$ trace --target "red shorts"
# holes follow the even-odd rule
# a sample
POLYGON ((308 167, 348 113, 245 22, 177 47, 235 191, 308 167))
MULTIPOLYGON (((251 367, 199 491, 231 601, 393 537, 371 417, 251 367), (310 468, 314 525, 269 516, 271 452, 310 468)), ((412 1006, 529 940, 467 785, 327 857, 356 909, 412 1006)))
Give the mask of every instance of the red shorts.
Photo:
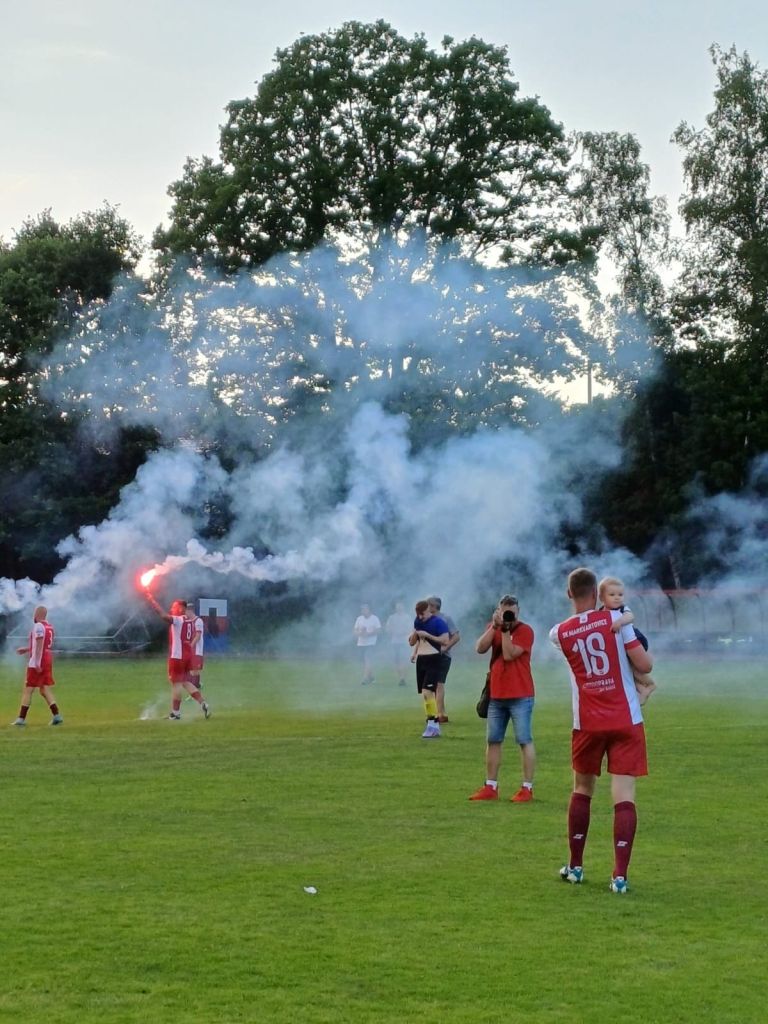
POLYGON ((608 772, 613 775, 642 776, 648 775, 646 743, 643 723, 639 723, 622 730, 599 732, 588 732, 581 730, 572 730, 572 762, 573 770, 582 774, 600 775, 603 758, 607 753, 608 772))
POLYGON ((187 656, 179 659, 168 658, 168 677, 170 683, 182 683, 186 681, 191 665, 191 656, 187 656))
POLYGON ((191 683, 197 687, 200 683, 200 677, 203 666, 203 656, 195 655, 191 655, 189 662, 189 667, 184 681, 191 683))
POLYGON ((26 674, 26 686, 32 688, 38 688, 56 685, 52 675, 52 665, 44 665, 39 669, 27 667, 26 674))

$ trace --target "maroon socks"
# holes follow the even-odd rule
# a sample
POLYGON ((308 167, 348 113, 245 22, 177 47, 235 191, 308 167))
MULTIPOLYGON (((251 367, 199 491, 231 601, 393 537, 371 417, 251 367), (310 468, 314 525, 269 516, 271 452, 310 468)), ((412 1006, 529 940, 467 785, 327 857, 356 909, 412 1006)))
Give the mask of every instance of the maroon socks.
POLYGON ((583 863, 583 854, 589 828, 591 807, 591 797, 584 794, 573 792, 570 801, 568 815, 568 826, 571 867, 580 867, 583 863))
POLYGON ((628 870, 637 824, 637 818, 636 805, 629 801, 619 802, 614 807, 614 842, 615 860, 613 877, 627 877, 628 870))

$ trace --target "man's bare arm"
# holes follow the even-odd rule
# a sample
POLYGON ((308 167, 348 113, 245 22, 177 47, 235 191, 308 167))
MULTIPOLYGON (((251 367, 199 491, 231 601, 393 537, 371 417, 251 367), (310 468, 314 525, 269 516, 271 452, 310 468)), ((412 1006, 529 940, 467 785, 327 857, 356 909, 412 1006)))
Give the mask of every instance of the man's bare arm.
POLYGON ((461 639, 459 630, 454 633, 449 635, 449 642, 445 645, 443 649, 443 653, 447 652, 451 648, 455 646, 461 639))
POLYGON ((145 596, 148 602, 155 612, 165 621, 169 623, 173 622, 173 617, 165 612, 154 597, 153 595, 146 591, 145 596))
POLYGON ((504 631, 502 634, 502 656, 504 661, 513 661, 518 659, 525 651, 525 649, 515 644, 512 638, 514 632, 504 631))
POLYGON ((475 646, 476 652, 481 655, 486 653, 491 648, 493 640, 494 628, 495 628, 492 623, 478 639, 475 646))
POLYGON ((626 650, 627 655, 633 668, 643 674, 647 674, 651 672, 653 665, 653 661, 648 652, 644 650, 640 644, 638 644, 626 650))

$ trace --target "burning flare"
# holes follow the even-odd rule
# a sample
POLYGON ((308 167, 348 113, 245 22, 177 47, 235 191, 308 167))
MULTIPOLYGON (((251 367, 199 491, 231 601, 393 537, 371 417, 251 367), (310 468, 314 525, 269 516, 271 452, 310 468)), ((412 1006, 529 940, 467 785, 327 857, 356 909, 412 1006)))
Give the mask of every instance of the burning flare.
POLYGON ((148 590, 151 583, 157 574, 157 572, 154 568, 142 573, 139 579, 141 586, 148 590))

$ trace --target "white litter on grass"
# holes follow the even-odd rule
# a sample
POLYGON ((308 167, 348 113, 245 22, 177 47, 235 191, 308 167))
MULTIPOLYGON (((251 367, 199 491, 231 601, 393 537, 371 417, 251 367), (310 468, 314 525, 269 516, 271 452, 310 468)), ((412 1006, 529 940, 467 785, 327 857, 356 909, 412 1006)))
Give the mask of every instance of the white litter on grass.
POLYGON ((305 893, 313 895, 317 894, 318 890, 315 886, 304 886, 303 889, 305 893))

